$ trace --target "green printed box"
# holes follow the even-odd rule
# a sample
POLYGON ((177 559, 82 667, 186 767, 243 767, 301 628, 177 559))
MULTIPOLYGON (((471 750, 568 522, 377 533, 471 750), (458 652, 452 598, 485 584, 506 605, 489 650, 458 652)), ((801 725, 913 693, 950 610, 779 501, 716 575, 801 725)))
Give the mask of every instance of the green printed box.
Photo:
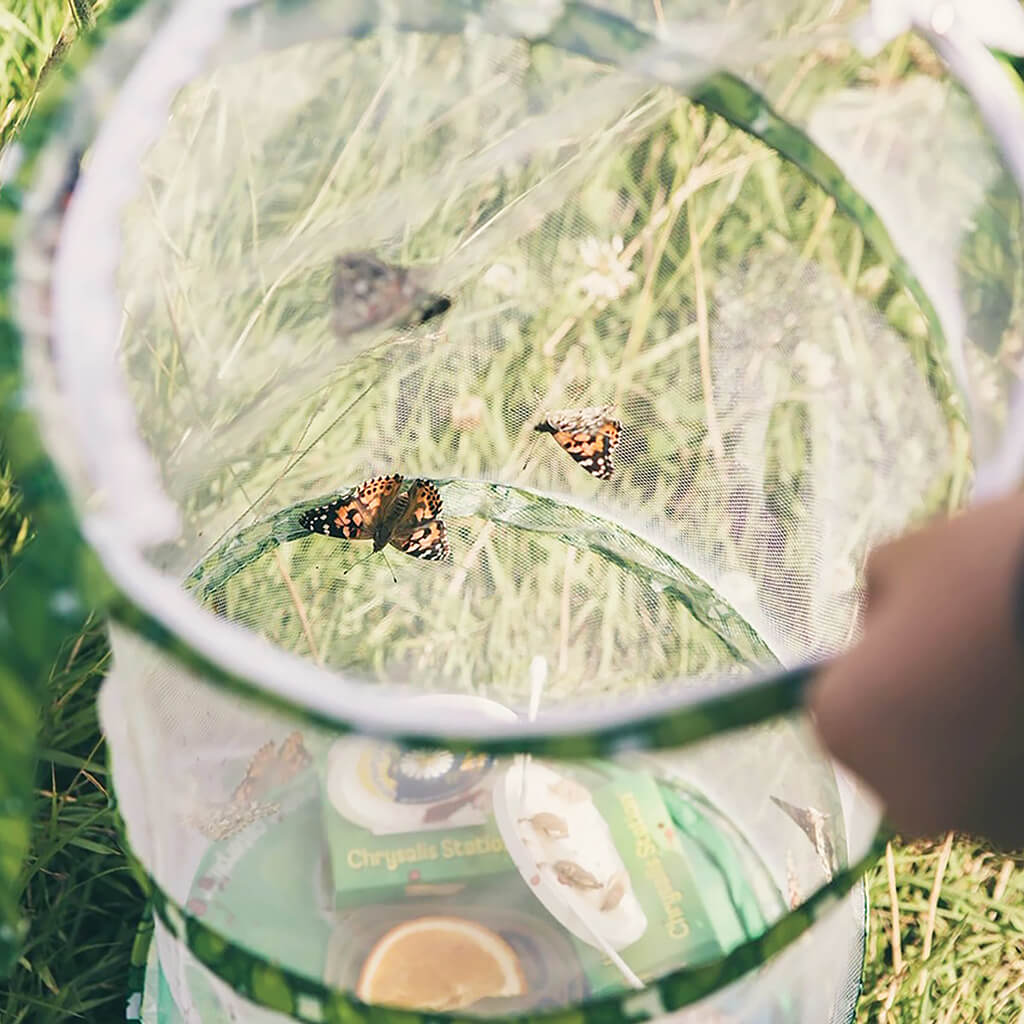
MULTIPOLYGON (((593 789, 594 803, 605 819, 629 873, 636 896, 647 916, 648 924, 641 938, 622 952, 623 957, 642 980, 649 980, 687 963, 702 963, 721 953, 720 943, 693 870, 688 839, 679 833, 662 795, 661 788, 649 773, 616 773, 616 779, 593 789)), ((591 971, 595 993, 621 987, 620 973, 605 959, 602 972, 591 971)))
MULTIPOLYGON (((734 902, 738 893, 749 892, 742 878, 725 877, 728 842, 716 833, 714 822, 647 771, 629 771, 607 761, 570 765, 529 762, 532 789, 520 781, 523 762, 501 762, 440 752, 405 751, 381 742, 356 737, 339 740, 322 764, 323 814, 335 909, 348 922, 353 913, 371 915, 361 926, 377 933, 377 922, 462 913, 504 934, 509 912, 520 914, 511 935, 527 955, 522 928, 537 930, 537 942, 547 949, 552 934, 562 935, 558 981, 594 997, 622 989, 637 979, 646 982, 680 966, 707 962, 745 936, 734 902), (604 862, 592 859, 601 843, 609 851, 604 862), (591 929, 604 922, 609 930, 605 941, 591 929), (603 904, 616 902, 604 917, 603 904)), ((534 949, 530 962, 545 961, 534 949)))
POLYGON ((321 775, 326 838, 337 906, 383 897, 381 891, 411 887, 411 894, 427 894, 430 886, 452 887, 479 877, 515 870, 491 815, 489 786, 497 768, 492 758, 437 751, 407 751, 389 744, 358 738, 340 739, 327 754, 321 775))

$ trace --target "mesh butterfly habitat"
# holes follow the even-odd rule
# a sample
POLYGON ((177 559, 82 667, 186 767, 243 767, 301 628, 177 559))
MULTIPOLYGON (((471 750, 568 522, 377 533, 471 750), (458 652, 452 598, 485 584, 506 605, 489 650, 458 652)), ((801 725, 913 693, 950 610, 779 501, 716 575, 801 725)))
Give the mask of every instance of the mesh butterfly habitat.
MULTIPOLYGON (((865 554, 873 543, 1017 483, 1021 306, 1021 101, 984 22, 947 3, 902 19, 899 5, 654 1, 127 2, 113 5, 107 38, 75 53, 5 162, 5 397, 12 459, 41 534, 33 600, 55 621, 98 606, 109 614, 113 665, 99 701, 125 840, 153 902, 145 976, 128 1014, 144 1022, 510 1020, 848 1021, 857 997, 867 912, 859 875, 878 851, 881 809, 818 748, 800 696, 816 664, 856 638, 865 554)), ((6 622, 5 643, 27 661, 46 644, 6 622)))

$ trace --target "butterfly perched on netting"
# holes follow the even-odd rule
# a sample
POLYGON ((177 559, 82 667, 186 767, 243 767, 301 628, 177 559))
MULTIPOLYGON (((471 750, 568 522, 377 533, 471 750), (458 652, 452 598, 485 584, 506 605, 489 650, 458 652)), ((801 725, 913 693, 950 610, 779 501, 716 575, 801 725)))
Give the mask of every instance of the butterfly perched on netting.
POLYGON ((603 406, 574 410, 550 411, 534 429, 538 432, 551 434, 556 442, 584 469, 598 479, 609 479, 613 472, 612 455, 619 441, 622 427, 620 422, 611 416, 611 406, 603 406))
POLYGON ((436 486, 427 480, 416 479, 407 491, 401 492, 404 477, 398 474, 366 480, 349 495, 302 513, 299 518, 300 525, 312 532, 349 540, 373 540, 373 552, 379 552, 388 544, 413 557, 434 561, 447 559, 450 553, 445 524, 441 518, 442 501, 436 486))
POLYGON ((345 337, 371 327, 413 327, 424 323, 446 312, 451 306, 451 298, 428 291, 417 282, 415 272, 407 268, 387 263, 368 252, 354 252, 337 256, 331 283, 331 326, 338 336, 345 337))
POLYGON ((188 821, 210 839, 222 841, 244 830, 256 822, 279 813, 282 805, 277 801, 266 799, 269 795, 291 784, 313 761, 304 745, 301 733, 293 732, 277 748, 272 740, 257 750, 249 764, 244 777, 235 789, 229 801, 209 807, 205 812, 192 816, 188 821))
POLYGON ((246 774, 233 793, 232 801, 236 803, 252 803, 270 791, 291 781, 311 763, 311 758, 305 747, 301 733, 297 731, 292 733, 276 749, 273 741, 269 741, 256 751, 247 769, 246 774))
POLYGON ((812 807, 802 808, 791 804, 771 794, 770 799, 800 828, 811 842, 828 880, 832 879, 838 871, 840 866, 835 847, 830 834, 830 826, 828 822, 828 815, 812 807))

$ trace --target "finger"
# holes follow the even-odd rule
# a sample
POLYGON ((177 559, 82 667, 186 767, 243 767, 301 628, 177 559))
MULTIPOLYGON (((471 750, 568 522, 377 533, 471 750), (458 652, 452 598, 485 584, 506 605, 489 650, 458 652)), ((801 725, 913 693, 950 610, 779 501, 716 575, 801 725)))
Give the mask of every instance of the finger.
POLYGON ((921 556, 935 547, 939 532, 947 523, 934 524, 902 537, 879 544, 869 553, 865 568, 865 616, 873 614, 905 577, 908 566, 914 565, 921 556))
POLYGON ((945 815, 960 805, 960 798, 950 799, 959 781, 953 777, 940 779, 955 770, 956 761, 927 710, 927 698, 921 695, 936 670, 917 643, 907 643, 906 611, 893 599, 876 616, 861 642, 835 661, 812 683, 808 695, 814 726, 825 749, 881 797, 892 823, 908 835, 926 835, 944 827, 945 815))
POLYGON ((831 754, 862 778, 871 781, 875 769, 889 757, 886 750, 888 730, 880 728, 884 723, 878 721, 885 693, 893 684, 891 665, 884 656, 885 639, 882 635, 882 623, 877 617, 863 639, 843 655, 831 662, 811 684, 808 693, 808 703, 819 737, 831 754))

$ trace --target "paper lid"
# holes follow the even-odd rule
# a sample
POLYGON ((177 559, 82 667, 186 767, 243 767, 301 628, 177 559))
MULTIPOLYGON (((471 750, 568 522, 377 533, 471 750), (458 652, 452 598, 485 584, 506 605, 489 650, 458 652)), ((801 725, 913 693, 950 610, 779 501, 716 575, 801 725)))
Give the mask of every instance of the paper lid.
POLYGON ((578 781, 532 759, 520 759, 510 765, 493 789, 493 806, 496 823, 509 854, 526 883, 547 911, 577 938, 593 947, 622 950, 636 942, 647 931, 647 917, 633 890, 632 882, 608 825, 591 798, 590 792, 578 781))

